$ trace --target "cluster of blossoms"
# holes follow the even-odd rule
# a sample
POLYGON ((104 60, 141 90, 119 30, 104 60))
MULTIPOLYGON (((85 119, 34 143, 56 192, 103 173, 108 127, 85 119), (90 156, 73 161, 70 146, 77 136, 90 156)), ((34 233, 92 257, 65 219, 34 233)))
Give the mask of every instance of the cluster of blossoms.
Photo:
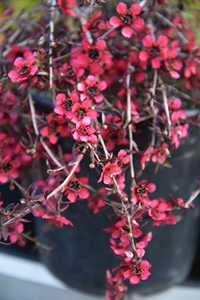
POLYGON ((181 144, 182 139, 188 136, 190 123, 198 126, 198 116, 188 119, 184 108, 199 106, 200 50, 191 31, 176 6, 170 11, 166 1, 145 1, 128 4, 120 1, 113 10, 109 10, 106 3, 101 3, 86 1, 82 7, 86 10, 89 5, 91 12, 83 15, 76 0, 59 0, 47 2, 38 22, 29 15, 16 17, 11 10, 4 13, 2 30, 4 37, 1 43, 1 58, 3 65, 1 69, 0 94, 1 103, 0 118, 0 184, 8 183, 19 188, 23 194, 20 204, 4 206, 0 201, 0 236, 4 242, 26 244, 23 236, 25 217, 28 213, 48 220, 50 224, 61 227, 65 225, 74 226, 62 213, 76 201, 87 201, 88 206, 96 215, 107 206, 113 206, 115 214, 113 225, 105 230, 111 234, 110 245, 112 250, 120 259, 119 265, 113 270, 116 274, 112 277, 111 272, 107 271, 107 288, 106 295, 108 299, 123 299, 127 288, 122 281, 127 280, 132 284, 137 284, 150 276, 151 263, 145 260, 145 249, 152 238, 152 232, 145 232, 144 220, 149 220, 155 226, 177 223, 176 212, 191 207, 191 201, 185 203, 182 197, 168 202, 161 194, 157 199, 148 195, 155 192, 157 186, 146 179, 140 179, 135 175, 144 172, 150 161, 161 167, 166 165, 168 159, 181 144), (40 178, 36 181, 25 183, 23 187, 18 179, 28 178, 28 170, 32 167, 37 169, 40 162, 42 167, 40 178), (17 36, 12 26, 11 19, 19 25, 23 22, 30 22, 28 27, 19 28, 17 36), (136 142, 142 128, 148 133, 143 146, 136 142), (91 185, 92 171, 98 187, 98 192, 91 185), (135 170, 134 161, 136 156, 140 163, 139 170, 135 170), (86 160, 87 168, 83 165, 86 160), (167 18, 165 12, 168 8, 167 18))

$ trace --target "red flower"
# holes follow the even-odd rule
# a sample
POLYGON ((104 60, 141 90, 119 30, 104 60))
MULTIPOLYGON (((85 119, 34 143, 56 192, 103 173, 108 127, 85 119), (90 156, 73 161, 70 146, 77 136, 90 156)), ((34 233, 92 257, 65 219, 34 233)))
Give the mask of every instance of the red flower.
POLYGON ((144 152, 141 157, 140 160, 141 166, 144 171, 146 163, 147 162, 149 162, 150 161, 153 149, 153 146, 149 146, 144 152))
POLYGON ((89 193, 87 189, 82 185, 87 184, 88 184, 88 180, 86 177, 82 177, 77 179, 73 176, 72 178, 65 188, 65 192, 64 192, 66 196, 70 201, 71 202, 75 202, 78 196, 81 199, 86 199, 89 197, 89 193))
POLYGON ((89 75, 86 79, 86 80, 81 82, 77 84, 77 87, 78 91, 82 92, 80 97, 82 101, 86 99, 86 98, 95 99, 96 102, 98 103, 102 102, 104 97, 103 96, 100 92, 100 91, 104 90, 107 86, 106 82, 104 81, 99 81, 95 76, 91 75, 89 75))
MULTIPOLYGON (((127 219, 125 217, 121 217, 123 218, 115 223, 115 224, 108 228, 105 228, 104 231, 108 232, 112 232, 111 237, 115 239, 120 237, 121 235, 126 234, 128 235, 129 233, 129 229, 127 225, 127 219)), ((142 231, 139 229, 139 225, 138 223, 134 223, 133 225, 132 223, 132 233, 134 238, 137 238, 141 236, 142 235, 142 231)))
POLYGON ((169 72, 172 77, 175 78, 179 78, 180 76, 179 72, 182 68, 183 66, 182 62, 176 57, 178 57, 178 53, 177 49, 167 49, 167 48, 163 50, 163 56, 165 60, 164 63, 166 68, 169 72))
POLYGON ((144 204, 149 204, 149 198, 147 192, 153 193, 156 189, 156 185, 153 183, 148 183, 147 185, 147 180, 142 180, 142 181, 138 183, 139 184, 131 188, 134 194, 133 199, 132 197, 131 202, 133 202, 133 204, 136 204, 138 201, 144 204))
POLYGON ((119 279, 118 276, 115 276, 113 279, 111 273, 107 269, 106 274, 107 282, 106 284, 107 288, 106 292, 106 296, 108 300, 118 299, 119 300, 124 300, 125 294, 126 290, 127 292, 127 288, 122 282, 122 278, 119 279))
POLYGON ((122 122, 120 117, 116 115, 107 114, 105 120, 105 124, 107 125, 107 129, 101 128, 101 133, 106 145, 108 151, 112 151, 115 148, 116 144, 119 145, 126 145, 129 143, 127 137, 126 139, 127 131, 127 130, 122 128, 122 122), (108 125, 112 124, 111 125, 111 126, 108 125))
POLYGON ((78 103, 80 99, 79 98, 78 94, 74 92, 71 92, 69 95, 69 97, 66 97, 66 95, 62 93, 59 93, 56 97, 56 101, 55 105, 54 112, 60 115, 64 115, 66 118, 71 119, 74 117, 74 111, 73 113, 72 108, 74 104, 74 103, 78 103))
POLYGON ((153 40, 152 36, 148 35, 142 39, 142 44, 147 48, 146 52, 145 50, 140 52, 139 55, 139 59, 143 61, 147 61, 150 57, 151 59, 151 63, 153 68, 156 69, 160 68, 161 64, 162 54, 162 49, 166 47, 168 42, 168 38, 166 36, 162 35, 158 37, 156 41, 153 40))
POLYGON ((0 181, 1 183, 5 183, 9 181, 11 176, 12 177, 15 179, 19 176, 19 174, 17 168, 18 168, 20 164, 18 160, 17 159, 13 160, 8 156, 6 156, 3 160, 1 164, 0 165, 0 181))
POLYGON ((88 198, 88 208, 92 210, 94 214, 97 214, 99 212, 99 208, 104 207, 105 205, 105 204, 102 198, 101 198, 102 196, 98 194, 88 198))
MULTIPOLYGON (((94 44, 96 45, 92 45, 88 40, 84 39, 82 42, 83 53, 77 54, 72 56, 71 63, 71 64, 77 68, 82 67, 80 68, 85 68, 89 67, 89 70, 90 74, 95 74, 100 75, 104 73, 106 65, 107 66, 111 66, 112 61, 111 60, 111 55, 109 52, 105 53, 106 46, 106 42, 103 40, 99 40, 94 44)), ((74 48, 73 51, 75 50, 74 48)))
POLYGON ((91 16, 88 21, 88 22, 82 25, 82 29, 84 33, 91 30, 91 29, 95 29, 98 28, 99 23, 101 20, 102 12, 100 9, 96 14, 92 15, 91 16))
POLYGON ((43 127, 40 131, 41 135, 47 137, 49 137, 49 140, 51 144, 56 144, 58 140, 58 134, 59 132, 62 137, 66 137, 68 134, 68 132, 65 127, 64 124, 66 121, 62 116, 58 116, 54 117, 53 114, 49 114, 48 117, 47 121, 48 125, 43 127))
POLYGON ((16 68, 16 70, 13 70, 8 73, 8 75, 12 82, 19 82, 24 81, 24 83, 19 87, 21 88, 27 85, 31 82, 31 84, 36 83, 37 81, 37 77, 34 76, 38 70, 38 67, 32 64, 34 63, 35 58, 33 55, 29 55, 26 59, 19 57, 14 61, 14 65, 16 68))
POLYGON ((151 267, 151 265, 148 261, 144 260, 140 263, 136 265, 130 265, 130 267, 124 273, 123 271, 123 275, 125 279, 129 279, 131 284, 137 284, 141 281, 139 280, 145 280, 152 274, 148 271, 151 267))
POLYGON ((167 216, 166 213, 165 213, 168 208, 168 205, 164 199, 156 199, 151 201, 151 207, 148 211, 149 216, 154 220, 158 221, 163 220, 165 220, 167 216))
POLYGON ((99 180, 97 181, 100 182, 103 180, 104 184, 110 184, 112 180, 113 175, 118 175, 122 173, 122 171, 121 167, 117 166, 116 162, 113 163, 109 162, 104 166, 103 166, 101 175, 99 180))
POLYGON ((174 98, 174 99, 168 102, 168 106, 170 110, 176 111, 178 109, 182 106, 182 101, 178 98, 174 98))
POLYGON ((76 83, 76 79, 81 77, 84 73, 84 69, 80 68, 76 68, 72 66, 67 64, 68 63, 64 63, 62 66, 57 69, 54 70, 55 75, 58 77, 58 83, 62 82, 62 81, 70 83, 72 85, 74 85, 76 83))
POLYGON ((131 9, 127 9, 127 5, 122 2, 121 2, 116 6, 116 10, 120 15, 120 20, 118 17, 114 16, 110 19, 110 24, 115 27, 122 26, 123 26, 122 30, 121 32, 123 36, 129 38, 132 36, 133 32, 133 29, 135 30, 137 31, 141 30, 144 26, 144 20, 138 16, 141 12, 141 6, 137 3, 132 4, 130 8, 131 9), (133 28, 134 29, 130 28, 133 27, 133 28))
POLYGON ((29 47, 21 47, 17 44, 13 44, 10 48, 10 51, 7 56, 7 59, 13 62, 14 62, 17 57, 21 57, 25 58, 31 55, 32 55, 32 53, 29 47))
POLYGON ((197 66, 198 66, 196 61, 195 58, 191 58, 189 59, 188 59, 185 61, 184 76, 187 78, 191 77, 192 75, 196 75, 197 71, 197 66))
POLYGON ((76 4, 76 0, 58 0, 58 4, 61 8, 64 14, 74 16, 72 17, 76 17, 76 13, 72 9, 76 4))
POLYGON ((87 142, 94 144, 96 144, 98 140, 96 133, 96 131, 94 127, 90 127, 89 124, 90 126, 91 121, 89 117, 86 117, 82 120, 77 122, 76 124, 76 128, 73 128, 72 131, 73 138, 78 141, 87 142))
MULTIPOLYGON (((24 225, 18 220, 16 220, 16 221, 10 224, 3 229, 2 233, 4 240, 7 240, 8 236, 12 244, 17 242, 19 238, 19 234, 23 232, 24 230, 24 225)), ((12 218, 9 216, 8 215, 7 220, 9 220, 12 218)))
POLYGON ((76 123, 78 121, 80 121, 87 117, 88 117, 92 120, 96 118, 97 118, 97 113, 95 109, 91 109, 92 105, 92 100, 87 99, 80 103, 78 102, 74 103, 72 108, 73 116, 72 121, 76 123))
POLYGON ((141 237, 137 243, 135 244, 138 257, 141 258, 145 255, 145 252, 144 247, 145 249, 148 245, 149 241, 153 240, 152 239, 152 232, 149 232, 147 233, 141 237))
POLYGON ((73 226, 72 222, 67 219, 59 214, 58 214, 54 216, 50 216, 46 214, 42 215, 43 220, 44 219, 47 219, 50 224, 55 226, 62 227, 64 226, 62 225, 68 225, 73 226))

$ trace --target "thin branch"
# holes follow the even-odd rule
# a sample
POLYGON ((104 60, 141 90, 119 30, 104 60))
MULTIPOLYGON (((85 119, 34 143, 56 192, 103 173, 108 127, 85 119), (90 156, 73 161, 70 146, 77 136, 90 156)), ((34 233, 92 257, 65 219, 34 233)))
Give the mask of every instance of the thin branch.
MULTIPOLYGON (((51 5, 51 11, 50 28, 50 40, 49 57, 49 80, 50 90, 52 90, 53 94, 55 93, 54 89, 53 74, 53 47, 55 46, 54 35, 54 28, 55 12, 56 0, 52 0, 51 5)), ((53 97, 53 100, 55 100, 55 97, 53 97)))
POLYGON ((189 42, 187 38, 182 34, 174 24, 163 15, 161 14, 157 11, 156 10, 155 15, 164 22, 168 24, 168 25, 176 30, 177 34, 181 40, 182 40, 184 44, 187 44, 189 42))
POLYGON ((72 175, 73 175, 83 158, 88 148, 89 147, 85 146, 81 154, 75 163, 72 169, 66 179, 63 181, 61 185, 60 185, 53 191, 49 194, 47 195, 46 199, 49 199, 62 189, 62 188, 66 186, 70 180, 72 175))
POLYGON ((136 185, 135 178, 134 166, 133 161, 133 142, 132 144, 133 139, 132 126, 131 109, 131 99, 130 82, 131 74, 128 69, 127 77, 126 75, 126 80, 127 98, 127 121, 128 125, 129 141, 130 159, 130 168, 132 183, 132 185, 136 185))
POLYGON ((112 27, 106 32, 101 36, 96 39, 99 40, 105 39, 106 36, 107 38, 107 34, 108 35, 117 28, 113 26, 114 27, 112 27))
POLYGON ((36 136, 40 135, 39 134, 39 132, 37 124, 35 112, 35 108, 33 102, 32 96, 29 88, 28 94, 29 104, 31 113, 32 121, 34 129, 36 136))
POLYGON ((161 88, 163 96, 163 101, 166 115, 168 128, 168 136, 170 137, 171 121, 169 112, 168 103, 166 92, 166 88, 162 82, 162 81, 159 77, 159 83, 161 84, 161 88))
MULTIPOLYGON (((156 108, 155 110, 154 104, 155 100, 154 100, 156 92, 156 89, 158 77, 158 71, 156 70, 154 70, 153 86, 152 87, 152 96, 154 97, 151 97, 150 105, 152 109, 153 113, 153 125, 155 126, 157 116, 157 112, 158 112, 156 108)), ((152 132, 151 145, 153 145, 155 144, 155 131, 152 132)))
MULTIPOLYGON (((70 180, 72 175, 73 175, 77 168, 84 156, 88 148, 89 147, 85 146, 82 152, 77 160, 74 165, 74 166, 71 171, 67 177, 62 183, 62 184, 44 198, 39 200, 41 202, 45 201, 51 198, 52 197, 64 187, 70 180)), ((18 214, 7 221, 3 224, 1 226, 0 230, 13 223, 17 220, 23 217, 32 212, 32 210, 39 207, 40 205, 41 204, 37 203, 33 205, 33 206, 25 208, 20 214, 18 214)), ((30 204, 30 201, 29 202, 30 204)))
POLYGON ((41 136, 40 141, 41 143, 46 152, 47 152, 49 156, 56 165, 60 168, 64 169, 66 167, 62 166, 62 165, 57 159, 48 146, 47 146, 42 137, 41 136))
MULTIPOLYGON (((87 23, 87 21, 84 14, 83 14, 77 6, 75 6, 74 9, 75 13, 76 11, 77 16, 81 23, 83 25, 87 23)), ((92 44, 93 43, 93 39, 91 34, 90 31, 86 31, 85 35, 86 35, 87 40, 92 44)))
POLYGON ((194 200, 200 193, 200 188, 195 191, 193 192, 192 193, 190 197, 186 203, 185 204, 185 208, 189 208, 190 205, 194 200))

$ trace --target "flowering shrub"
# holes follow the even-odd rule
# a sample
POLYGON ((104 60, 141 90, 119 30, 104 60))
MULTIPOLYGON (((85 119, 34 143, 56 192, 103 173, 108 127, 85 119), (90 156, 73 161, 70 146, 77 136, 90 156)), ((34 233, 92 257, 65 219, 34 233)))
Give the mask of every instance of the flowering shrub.
POLYGON ((23 195, 18 204, 4 206, 3 199, 0 203, 0 235, 2 243, 18 243, 23 246, 26 238, 34 239, 24 234, 25 216, 31 213, 36 217, 47 219, 50 224, 61 227, 74 224, 61 214, 76 201, 87 201, 89 207, 96 215, 108 206, 113 206, 115 216, 112 227, 102 229, 111 234, 110 247, 119 260, 119 265, 114 270, 106 272, 107 280, 106 295, 108 299, 123 299, 127 288, 124 284, 124 280, 128 280, 131 284, 137 284, 142 280, 147 280, 150 275, 151 265, 145 258, 145 249, 153 237, 151 232, 144 233, 144 223, 150 219, 155 226, 177 223, 176 212, 193 207, 192 202, 200 191, 196 190, 189 199, 178 198, 170 202, 161 195, 158 199, 153 199, 153 193, 156 189, 152 174, 151 181, 138 178, 151 160, 157 168, 166 165, 168 159, 181 144, 181 140, 187 138, 191 124, 199 127, 198 114, 189 119, 184 109, 199 107, 200 50, 177 5, 169 4, 165 1, 117 2, 117 5, 94 0, 81 3, 74 0, 52 0, 43 2, 31 12, 16 15, 13 10, 6 11, 1 21, 1 66, 0 97, 1 101, 0 120, 0 183, 9 182, 12 187, 18 187, 23 195), (39 163, 46 163, 46 169, 44 173, 44 165, 38 179, 23 185, 28 170, 39 169, 39 163), (148 126, 142 126, 148 137, 142 150, 133 136, 141 131, 140 125, 148 121, 148 126), (90 185, 90 169, 96 169, 96 181, 99 185, 99 191, 94 190, 90 185), (83 176, 78 175, 87 156, 90 160, 83 176), (66 151, 60 145, 61 140, 66 139, 71 151, 66 151), (136 156, 140 161, 140 171, 136 170, 134 162, 136 156), (131 177, 131 186, 127 182, 127 176, 131 177))

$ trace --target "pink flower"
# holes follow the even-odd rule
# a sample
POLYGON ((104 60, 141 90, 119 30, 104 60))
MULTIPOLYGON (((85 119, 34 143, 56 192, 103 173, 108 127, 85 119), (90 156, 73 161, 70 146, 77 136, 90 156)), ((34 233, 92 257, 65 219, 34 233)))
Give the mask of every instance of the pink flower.
POLYGON ((189 124, 185 124, 183 125, 175 126, 175 128, 170 130, 171 136, 171 141, 170 143, 175 146, 176 150, 179 147, 180 143, 180 139, 184 138, 188 136, 188 132, 189 124))
POLYGON ((168 42, 168 38, 166 36, 162 35, 158 37, 156 41, 154 41, 152 36, 148 35, 142 39, 142 43, 147 49, 146 51, 144 50, 139 53, 139 59, 143 61, 147 61, 150 57, 151 59, 151 64, 154 69, 156 69, 160 68, 161 64, 162 54, 162 49, 166 47, 168 42))
POLYGON ((101 175, 99 180, 97 181, 100 182, 103 180, 104 184, 110 184, 112 180, 112 177, 116 175, 118 175, 122 173, 122 171, 121 167, 117 166, 116 162, 114 163, 108 162, 107 164, 103 166, 101 175))
POLYGON ((8 75, 12 82, 19 82, 23 81, 23 84, 18 88, 21 88, 29 84, 29 83, 33 84, 37 82, 37 77, 34 77, 34 76, 38 70, 38 67, 32 64, 35 60, 35 58, 33 55, 29 55, 26 59, 19 57, 14 61, 14 65, 16 68, 16 69, 9 72, 8 75))
POLYGON ((168 208, 168 205, 164 199, 156 199, 151 201, 151 207, 148 211, 149 216, 154 220, 158 221, 166 219, 167 216, 166 213, 165 213, 168 208))
POLYGON ((62 225, 68 225, 73 226, 72 222, 67 219, 59 214, 57 214, 54 216, 50 216, 46 214, 43 214, 42 217, 43 219, 47 219, 50 224, 55 226, 62 227, 64 226, 62 225))
POLYGON ((139 263, 140 264, 134 265, 129 265, 131 266, 127 270, 123 272, 123 275, 125 279, 129 279, 130 283, 133 284, 137 284, 141 281, 139 280, 145 280, 152 274, 148 271, 151 267, 151 265, 148 261, 144 260, 139 263))
POLYGON ((156 148, 153 150, 152 159, 153 162, 158 162, 159 164, 163 164, 166 160, 167 158, 170 154, 168 147, 168 144, 164 143, 158 148, 156 148))
POLYGON ((81 93, 81 99, 82 101, 86 99, 86 98, 93 99, 98 103, 102 102, 104 97, 103 96, 100 92, 106 89, 107 85, 105 81, 100 81, 93 75, 89 75, 86 79, 86 80, 81 82, 77 84, 77 88, 81 93))
POLYGON ((127 153, 124 149, 122 149, 118 152, 117 157, 117 162, 119 166, 122 166, 124 164, 128 164, 130 160, 130 155, 128 154, 127 153))
POLYGON ((96 133, 96 131, 94 127, 90 127, 91 119, 88 117, 86 117, 80 121, 79 120, 76 124, 76 128, 73 128, 72 131, 73 138, 78 141, 87 142, 94 144, 96 144, 98 140, 96 133))
POLYGON ((141 157, 140 160, 141 166, 144 171, 146 163, 147 162, 149 162, 150 161, 153 149, 153 146, 149 146, 144 152, 141 157))
POLYGON ((147 180, 142 180, 135 186, 131 188, 134 194, 131 200, 132 203, 135 204, 139 201, 140 202, 144 204, 149 204, 149 198, 147 193, 153 193, 156 189, 156 185, 153 183, 148 183, 147 185, 147 180))
POLYGON ((123 26, 122 30, 121 32, 123 36, 129 38, 131 37, 133 33, 133 29, 137 31, 140 31, 144 26, 144 20, 138 16, 141 12, 141 6, 137 3, 132 4, 129 9, 127 9, 127 5, 122 2, 121 2, 116 6, 116 10, 120 16, 120 20, 119 18, 115 16, 111 17, 110 22, 111 25, 115 27, 122 26, 123 26))

